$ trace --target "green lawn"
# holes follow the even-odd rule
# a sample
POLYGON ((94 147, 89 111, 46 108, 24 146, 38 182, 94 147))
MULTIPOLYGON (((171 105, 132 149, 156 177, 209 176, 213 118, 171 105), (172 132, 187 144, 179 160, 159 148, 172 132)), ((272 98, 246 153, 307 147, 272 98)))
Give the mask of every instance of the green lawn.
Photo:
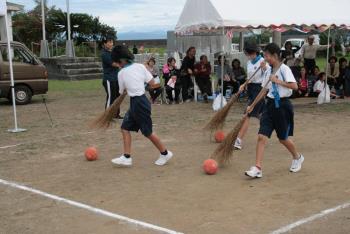
POLYGON ((102 82, 99 78, 95 80, 73 81, 69 81, 51 80, 49 82, 49 90, 54 92, 58 92, 62 91, 66 92, 83 91, 94 91, 101 90, 102 88, 102 82))

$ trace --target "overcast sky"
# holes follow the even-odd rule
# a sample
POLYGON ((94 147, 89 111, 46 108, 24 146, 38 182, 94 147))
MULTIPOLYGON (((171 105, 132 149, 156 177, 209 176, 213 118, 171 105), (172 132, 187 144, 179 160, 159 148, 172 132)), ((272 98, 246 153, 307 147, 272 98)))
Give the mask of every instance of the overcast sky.
MULTIPOLYGON (((70 0, 71 12, 87 13, 95 16, 99 16, 102 22, 115 27, 120 32, 136 31, 143 32, 147 32, 159 30, 168 30, 174 28, 180 15, 186 0, 106 0, 70 0)), ((26 10, 32 9, 34 5, 34 0, 10 0, 10 2, 16 3, 24 5, 26 10)), ((48 0, 48 5, 50 6, 55 5, 64 10, 66 9, 66 0, 48 0)))

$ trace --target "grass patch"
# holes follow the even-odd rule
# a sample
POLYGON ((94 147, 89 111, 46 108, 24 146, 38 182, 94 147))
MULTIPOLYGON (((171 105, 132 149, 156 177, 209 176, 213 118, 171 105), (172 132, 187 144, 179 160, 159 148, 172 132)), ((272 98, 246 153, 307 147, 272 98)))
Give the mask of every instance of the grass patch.
POLYGON ((74 81, 70 81, 50 80, 49 83, 49 91, 52 92, 65 92, 86 91, 99 91, 103 88, 101 79, 95 79, 97 80, 92 80, 74 81))

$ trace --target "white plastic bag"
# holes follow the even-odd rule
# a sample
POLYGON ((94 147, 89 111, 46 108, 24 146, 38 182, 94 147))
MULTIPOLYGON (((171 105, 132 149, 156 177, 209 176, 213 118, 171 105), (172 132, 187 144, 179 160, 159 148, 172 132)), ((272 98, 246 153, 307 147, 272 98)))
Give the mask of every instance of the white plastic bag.
POLYGON ((219 94, 214 100, 213 105, 213 109, 214 111, 218 111, 226 105, 227 103, 226 99, 221 95, 223 94, 219 94))
POLYGON ((324 87, 318 97, 317 104, 318 104, 330 103, 330 90, 328 85, 327 84, 325 89, 324 87))

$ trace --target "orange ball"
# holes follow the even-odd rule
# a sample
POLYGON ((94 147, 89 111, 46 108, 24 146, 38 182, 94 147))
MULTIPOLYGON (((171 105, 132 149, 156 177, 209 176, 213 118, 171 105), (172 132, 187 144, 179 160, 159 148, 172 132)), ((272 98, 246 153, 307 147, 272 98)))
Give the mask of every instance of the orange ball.
POLYGON ((209 175, 213 175, 217 173, 218 167, 218 165, 216 161, 212 159, 207 159, 209 160, 205 160, 203 164, 203 169, 205 173, 209 175))
POLYGON ((225 138, 225 134, 224 132, 220 130, 221 131, 218 131, 216 132, 214 138, 215 136, 215 140, 218 144, 219 143, 223 142, 225 138))
POLYGON ((98 159, 98 152, 96 148, 94 147, 90 147, 86 149, 85 152, 85 156, 88 161, 94 161, 98 159))

